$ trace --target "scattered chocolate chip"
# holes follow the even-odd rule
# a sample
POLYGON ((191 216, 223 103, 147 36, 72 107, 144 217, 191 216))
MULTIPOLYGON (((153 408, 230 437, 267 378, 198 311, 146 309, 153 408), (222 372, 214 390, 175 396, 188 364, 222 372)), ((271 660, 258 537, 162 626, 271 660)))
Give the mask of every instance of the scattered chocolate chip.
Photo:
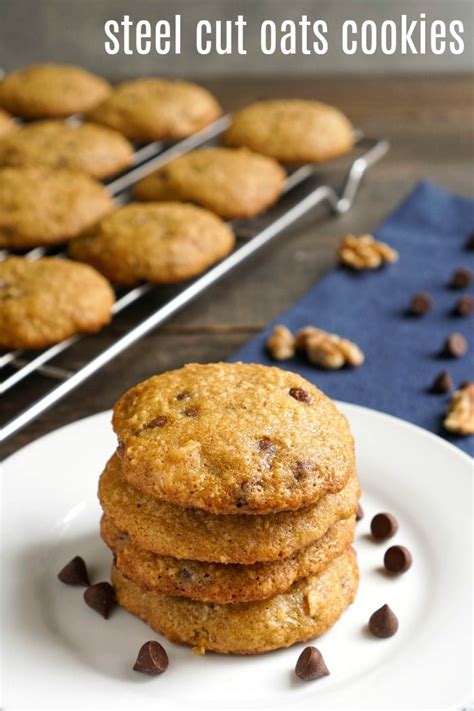
POLYGON ((447 370, 443 370, 436 376, 433 382, 431 387, 431 391, 435 393, 446 393, 450 391, 453 387, 453 382, 450 374, 447 370))
POLYGON ((162 645, 156 641, 147 641, 140 649, 136 661, 133 668, 136 671, 152 675, 159 675, 166 671, 169 665, 168 655, 162 645))
POLYGON ((467 267, 462 267, 455 270, 452 276, 451 284, 453 288, 458 289, 465 289, 470 285, 474 278, 472 271, 467 267))
POLYGON ((396 545, 387 549, 384 556, 384 565, 387 570, 394 573, 402 573, 407 571, 412 565, 412 556, 410 552, 406 547, 400 545, 396 545))
POLYGON ((191 394, 187 391, 183 391, 177 395, 176 398, 178 401, 182 401, 183 399, 187 399, 191 397, 191 394))
POLYGON ((421 316, 427 313, 432 307, 433 302, 431 297, 428 293, 421 292, 414 295, 410 301, 409 310, 411 314, 417 316, 421 316))
POLYGON ((165 416, 160 415, 155 418, 145 425, 140 429, 135 431, 133 434, 138 435, 145 431, 152 429, 159 428, 163 427, 166 423, 168 418, 165 416))
POLYGON ((385 604, 371 615, 368 625, 370 632, 375 636, 381 638, 387 638, 392 636, 397 632, 399 625, 398 620, 396 616, 387 604, 385 604))
POLYGON ((64 566, 57 576, 60 581, 68 585, 78 585, 89 586, 90 582, 86 565, 82 557, 76 555, 71 561, 64 566))
POLYGON ((398 523, 396 519, 392 514, 383 512, 374 516, 371 522, 371 531, 374 538, 381 540, 392 537, 398 531, 398 523))
POLYGON ((295 674, 301 679, 305 681, 310 681, 329 675, 330 673, 320 652, 318 649, 312 646, 308 646, 303 650, 298 659, 295 668, 295 674))
POLYGON ((308 392, 302 388, 294 387, 289 389, 289 395, 298 401, 302 402, 309 403, 311 400, 310 396, 308 392))
POLYGON ((184 410, 184 415, 188 417, 195 417, 197 416, 199 411, 198 410, 196 407, 189 407, 184 410))
POLYGON ((101 582, 88 587, 84 594, 84 599, 87 605, 93 609, 106 619, 108 619, 110 612, 116 603, 115 592, 111 584, 107 582, 101 582))
POLYGON ((237 508, 241 508, 247 505, 248 503, 246 499, 242 497, 240 497, 239 499, 238 497, 236 504, 237 508))
POLYGON ((463 295, 456 304, 455 309, 456 314, 460 316, 468 316, 474 312, 474 297, 467 295, 463 295))
POLYGON ((466 242, 466 246, 465 244, 467 250, 474 250, 474 232, 470 234, 466 242))
POLYGON ((363 519, 365 514, 360 504, 358 504, 357 509, 356 516, 356 520, 357 522, 363 519))
POLYGON ((444 355, 449 356, 454 358, 458 358, 464 356, 468 349, 467 339, 460 333, 455 332, 449 335, 444 344, 443 351, 444 355))

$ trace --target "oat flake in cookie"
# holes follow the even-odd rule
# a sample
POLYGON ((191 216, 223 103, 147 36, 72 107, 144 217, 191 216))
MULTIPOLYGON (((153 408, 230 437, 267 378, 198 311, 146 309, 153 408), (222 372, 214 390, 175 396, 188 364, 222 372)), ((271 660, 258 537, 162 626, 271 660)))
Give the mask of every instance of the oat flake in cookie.
POLYGON ((50 64, 33 65, 10 73, 0 82, 0 105, 12 114, 30 119, 54 117, 65 117, 75 113, 82 113, 90 109, 105 97, 111 90, 111 86, 103 79, 88 72, 80 67, 50 63, 50 64))
POLYGON ((296 509, 314 503, 327 493, 341 490, 355 471, 354 442, 346 419, 327 396, 297 374, 260 365, 215 363, 205 365, 193 364, 152 378, 129 390, 114 407, 113 426, 122 445, 122 467, 124 476, 131 484, 153 496, 177 505, 200 508, 214 513, 233 514, 254 514, 296 509))
POLYGON ((92 268, 57 258, 43 258, 33 261, 20 257, 11 257, 0 263, 0 349, 14 350, 46 347, 77 333, 95 332, 110 321, 114 294, 108 282, 92 268))

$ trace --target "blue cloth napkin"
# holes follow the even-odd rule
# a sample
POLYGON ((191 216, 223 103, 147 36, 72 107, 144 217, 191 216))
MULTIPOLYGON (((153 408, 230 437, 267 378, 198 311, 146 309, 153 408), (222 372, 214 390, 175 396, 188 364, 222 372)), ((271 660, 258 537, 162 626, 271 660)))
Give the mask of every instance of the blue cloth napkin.
POLYGON ((449 285, 453 270, 464 265, 474 269, 474 252, 466 249, 467 239, 474 229, 474 200, 453 195, 430 183, 420 182, 392 215, 374 232, 376 238, 387 242, 399 252, 400 258, 397 263, 375 271, 353 272, 343 268, 333 270, 317 283, 304 297, 237 353, 231 360, 275 364, 266 352, 265 343, 274 325, 281 322, 293 331, 307 325, 313 325, 356 341, 366 355, 366 361, 362 367, 337 371, 320 371, 300 357, 279 363, 283 367, 297 372, 314 383, 333 398, 365 406, 391 414, 419 425, 451 441, 470 454, 474 454, 474 438, 450 436, 442 427, 442 419, 450 396, 430 393, 431 382, 441 370, 448 369, 457 388, 464 380, 474 380, 474 316, 464 317, 453 315, 453 307, 460 296, 473 290, 455 290, 449 285), (469 352, 460 359, 441 357, 440 351, 447 336, 453 332, 463 333, 469 341, 469 352), (417 318, 406 314, 411 295, 421 291, 429 292, 433 299, 433 309, 424 316, 417 318))

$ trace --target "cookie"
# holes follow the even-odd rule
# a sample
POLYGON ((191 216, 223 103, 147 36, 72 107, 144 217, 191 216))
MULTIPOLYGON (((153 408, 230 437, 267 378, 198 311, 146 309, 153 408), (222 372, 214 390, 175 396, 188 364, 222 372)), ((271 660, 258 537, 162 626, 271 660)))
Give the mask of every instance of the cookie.
POLYGON ((208 209, 225 219, 249 218, 269 208, 281 195, 285 178, 285 171, 276 161, 244 149, 231 149, 210 147, 193 151, 178 158, 142 180, 135 186, 134 195, 137 200, 168 200, 173 199, 192 202, 208 209))
POLYGON ((17 128, 17 126, 13 119, 7 112, 0 109, 0 138, 5 136, 5 135, 9 134, 17 128))
POLYGON ((257 562, 277 560, 287 557, 325 535, 329 528, 341 519, 347 518, 355 514, 360 491, 357 478, 352 476, 346 487, 339 492, 325 495, 315 505, 298 510, 266 515, 214 515, 198 509, 180 507, 165 503, 142 492, 127 483, 121 472, 120 459, 115 454, 108 462, 99 482, 99 499, 105 514, 119 530, 127 533, 132 541, 141 547, 162 556, 211 562, 253 564, 257 562))
POLYGON ((342 155, 352 148, 354 142, 353 129, 350 122, 342 112, 336 108, 319 102, 293 99, 256 102, 246 107, 234 115, 231 125, 224 136, 224 143, 229 146, 238 147, 246 147, 254 151, 287 163, 312 162, 323 162, 342 155))
POLYGON ((53 169, 42 167, 9 167, 0 169, 0 248, 21 249, 64 242, 76 235, 114 207, 113 201, 103 185, 83 173, 61 169, 53 169))
POLYGON ((116 284, 131 285, 143 281, 159 284, 177 283, 199 274, 224 257, 231 251, 235 243, 234 233, 221 219, 204 209, 189 204, 171 203, 128 204, 102 219, 69 245, 69 254, 75 259, 89 263, 116 284))
POLYGON ((216 363, 207 365, 193 364, 151 378, 129 390, 114 406, 113 426, 121 445, 123 475, 135 487, 172 504, 203 509, 216 514, 262 514, 295 509, 312 504, 327 493, 340 491, 355 472, 354 442, 346 419, 327 396, 299 375, 273 367, 238 363, 216 363))
POLYGON ((196 647, 203 651, 210 650, 222 653, 247 654, 256 654, 288 646, 321 635, 331 627, 354 599, 358 585, 358 569, 354 551, 349 547, 346 552, 334 560, 319 575, 306 577, 295 583, 286 591, 264 600, 225 605, 195 601, 187 598, 145 591, 123 576, 115 566, 112 571, 112 579, 118 603, 172 641, 196 647))
POLYGON ((14 115, 31 119, 57 117, 65 117, 75 113, 82 113, 87 111, 105 98, 111 92, 111 86, 103 79, 75 66, 49 63, 34 65, 9 73, 0 83, 0 105, 14 115))
POLYGON ((131 540, 126 533, 121 533, 105 515, 101 522, 101 536, 114 554, 115 565, 125 577, 132 580, 141 588, 154 592, 187 597, 204 602, 226 604, 267 598, 286 590, 298 579, 320 573, 333 559, 342 554, 353 541, 355 525, 355 516, 340 521, 333 525, 322 538, 282 560, 248 565, 209 563, 159 556, 143 549, 131 540))
POLYGON ((103 277, 90 267, 58 258, 46 257, 33 261, 20 257, 12 257, 0 262, 0 348, 8 350, 42 348, 61 341, 77 333, 91 333, 97 331, 110 321, 114 294, 109 284, 103 277))
POLYGON ((149 141, 165 139, 178 139, 189 135, 203 128, 217 119, 221 113, 221 109, 215 98, 205 89, 193 83, 155 78, 147 78, 123 82, 114 88, 113 92, 88 114, 89 119, 118 130, 129 138, 141 141, 149 141))
POLYGON ((133 156, 133 148, 126 138, 119 133, 110 129, 89 123, 78 124, 69 122, 49 120, 28 124, 0 140, 0 166, 46 166, 50 168, 64 168, 82 171, 96 178, 106 178, 126 168, 131 164, 133 156))

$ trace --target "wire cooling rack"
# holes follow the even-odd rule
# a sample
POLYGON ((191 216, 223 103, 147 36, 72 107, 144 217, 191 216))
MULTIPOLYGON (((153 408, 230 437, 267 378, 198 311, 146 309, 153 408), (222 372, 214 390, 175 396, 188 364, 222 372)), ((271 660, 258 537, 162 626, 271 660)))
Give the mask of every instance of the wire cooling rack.
MULTIPOLYGON (((1 436, 4 441, 28 424, 152 330, 163 323, 228 273, 260 250, 306 213, 318 205, 326 203, 333 212, 344 213, 352 206, 364 173, 385 155, 389 147, 387 140, 366 137, 356 131, 355 153, 345 175, 341 192, 326 184, 315 184, 315 174, 321 167, 311 164, 300 165, 289 173, 284 186, 285 205, 253 220, 240 220, 233 223, 237 238, 236 248, 230 255, 203 274, 179 288, 173 296, 148 316, 77 370, 73 371, 55 365, 55 358, 72 348, 82 339, 95 337, 75 335, 40 352, 9 352, 0 355, 0 372, 5 374, 0 384, 0 392, 4 396, 34 373, 56 381, 51 389, 4 425, 1 430, 1 436), (306 184, 310 188, 301 194, 306 184)), ((132 168, 105 184, 118 205, 128 201, 130 188, 139 180, 167 163, 179 155, 211 142, 224 132, 231 120, 227 114, 203 130, 169 147, 156 141, 136 149, 132 168)), ((144 284, 135 288, 119 291, 113 310, 115 316, 157 287, 150 284, 144 284)), ((37 247, 26 254, 27 259, 36 259, 52 251, 37 247)), ((0 256, 7 256, 5 249, 0 256)))

